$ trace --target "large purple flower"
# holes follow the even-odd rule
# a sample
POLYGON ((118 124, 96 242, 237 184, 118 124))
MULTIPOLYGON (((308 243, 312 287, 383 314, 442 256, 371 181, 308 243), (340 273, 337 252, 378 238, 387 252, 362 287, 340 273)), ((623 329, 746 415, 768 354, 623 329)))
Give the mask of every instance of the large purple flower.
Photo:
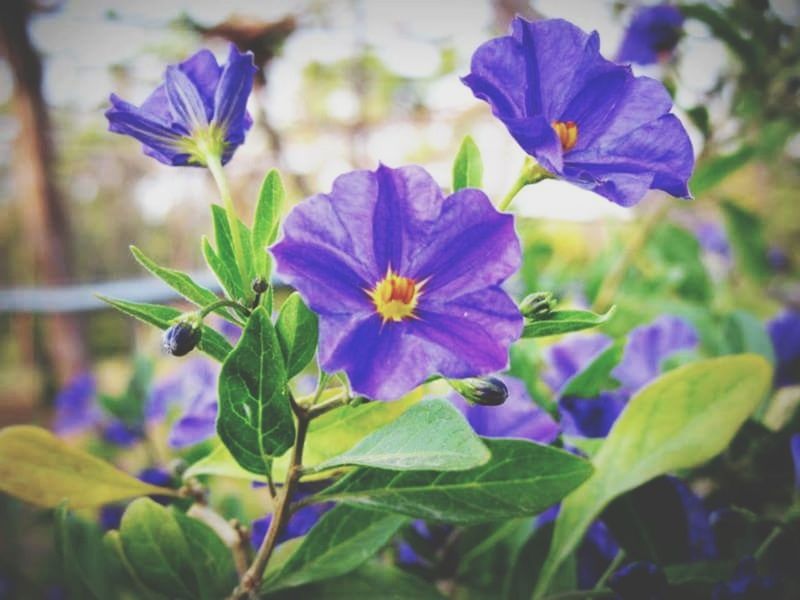
POLYGON ((227 62, 220 67, 211 51, 202 50, 178 65, 167 67, 164 84, 158 86, 139 108, 112 94, 110 98, 112 106, 106 113, 110 131, 131 136, 143 143, 144 153, 165 164, 175 166, 204 166, 211 154, 224 164, 231 158, 236 148, 241 145, 252 122, 246 111, 246 102, 252 88, 255 69, 252 52, 241 53, 231 44, 227 62))
POLYGON ((489 103, 495 116, 502 121, 516 141, 548 171, 577 185, 591 190, 622 206, 635 205, 649 189, 659 189, 678 197, 690 197, 687 182, 691 174, 694 161, 691 143, 682 124, 670 111, 672 102, 663 85, 654 79, 633 76, 630 67, 610 62, 600 55, 598 33, 588 34, 564 20, 546 20, 532 23, 518 17, 512 22, 512 35, 490 40, 478 48, 472 58, 471 73, 462 79, 477 97, 489 103))
POLYGON ((558 425, 549 414, 535 404, 527 391, 524 382, 511 376, 504 375, 499 377, 508 388, 508 398, 503 404, 496 406, 488 406, 469 403, 456 393, 452 394, 450 400, 462 413, 478 435, 493 438, 522 438, 545 444, 553 443, 559 432, 558 425))
POLYGON ((626 31, 616 61, 623 63, 635 63, 643 65, 654 64, 669 59, 683 33, 684 16, 677 7, 665 4, 660 5, 640 7, 635 13, 626 31))
POLYGON ((519 267, 521 256, 512 216, 497 212, 483 192, 466 188, 446 198, 426 170, 415 166, 392 169, 382 165, 375 171, 356 171, 337 177, 331 193, 312 196, 293 209, 284 223, 282 240, 272 248, 280 275, 300 292, 307 303, 320 317, 319 361, 325 371, 345 370, 355 390, 374 399, 397 399, 436 372, 453 379, 487 374, 506 367, 509 345, 521 335, 522 319, 515 304, 499 285, 519 267))

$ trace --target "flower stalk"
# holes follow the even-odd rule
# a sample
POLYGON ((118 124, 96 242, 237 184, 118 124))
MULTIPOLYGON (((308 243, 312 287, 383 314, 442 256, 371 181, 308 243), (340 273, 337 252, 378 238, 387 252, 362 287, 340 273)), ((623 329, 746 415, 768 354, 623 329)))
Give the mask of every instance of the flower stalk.
POLYGON ((498 211, 506 211, 516 196, 522 189, 528 185, 537 183, 545 179, 553 178, 553 174, 537 163, 532 157, 527 156, 520 173, 517 179, 514 183, 511 188, 498 205, 498 211))

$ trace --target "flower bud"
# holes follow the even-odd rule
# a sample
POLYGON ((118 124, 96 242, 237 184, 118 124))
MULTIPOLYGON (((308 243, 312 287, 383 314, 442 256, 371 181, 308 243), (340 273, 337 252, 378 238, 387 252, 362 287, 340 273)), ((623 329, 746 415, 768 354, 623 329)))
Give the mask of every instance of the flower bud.
POLYGON ((498 377, 491 377, 471 378, 459 380, 448 380, 451 386, 462 396, 467 400, 476 404, 490 406, 495 406, 503 404, 506 400, 508 396, 508 389, 504 383, 498 377))
POLYGON ((257 294, 261 294, 267 291, 268 285, 267 281, 261 277, 257 277, 252 280, 251 285, 252 291, 257 294))
POLYGON ((551 292, 536 292, 526 297, 519 305, 520 311, 524 318, 534 320, 541 319, 551 312, 556 304, 556 301, 551 292))
POLYGON ((166 352, 174 356, 184 356, 194 349, 200 341, 202 334, 202 322, 198 319, 193 319, 187 317, 170 326, 165 332, 162 339, 162 346, 166 352))

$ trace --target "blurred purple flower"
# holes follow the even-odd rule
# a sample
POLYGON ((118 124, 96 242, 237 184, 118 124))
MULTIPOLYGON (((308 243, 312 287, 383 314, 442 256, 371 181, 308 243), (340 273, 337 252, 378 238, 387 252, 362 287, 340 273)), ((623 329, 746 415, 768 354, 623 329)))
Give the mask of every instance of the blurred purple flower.
POLYGON ((561 341, 545 349, 544 358, 547 366, 541 375, 542 379, 551 389, 556 394, 560 392, 570 379, 585 369, 593 360, 613 343, 613 339, 601 334, 574 334, 568 336, 561 341))
POLYGON ((140 426, 126 423, 117 419, 110 419, 102 425, 101 434, 104 441, 110 444, 124 448, 131 446, 143 438, 144 432, 140 426))
POLYGON ((98 519, 101 527, 103 531, 114 530, 118 530, 126 507, 120 504, 107 504, 100 508, 98 519))
POLYGON ((55 420, 52 428, 56 434, 62 436, 80 433, 95 427, 103 420, 104 416, 96 401, 96 381, 92 373, 87 372, 76 375, 55 397, 55 420))
MULTIPOLYGON (((278 537, 277 542, 280 543, 307 534, 323 515, 335 505, 331 502, 305 506, 294 512, 278 537)), ((268 530, 272 517, 272 513, 264 517, 253 521, 251 525, 251 544, 256 550, 260 547, 268 530)), ((311 495, 323 487, 318 484, 302 484, 294 498, 295 502, 311 495)))
POLYGON ((463 414, 478 435, 493 438, 521 438, 545 444, 551 443, 558 436, 559 427, 552 417, 534 403, 522 381, 507 375, 499 376, 508 389, 508 398, 503 404, 496 406, 477 405, 468 402, 455 393, 450 396, 450 400, 463 414))
POLYGON ((437 372, 454 379, 484 375, 506 367, 509 345, 521 335, 522 319, 515 304, 499 285, 519 268, 521 257, 512 215, 498 213, 484 193, 476 189, 465 189, 445 198, 439 186, 424 169, 414 166, 392 169, 382 165, 375 171, 355 171, 336 178, 331 193, 313 196, 295 207, 284 222, 282 240, 272 248, 282 278, 297 289, 320 318, 319 360, 326 372, 342 370, 348 374, 354 390, 376 400, 397 399, 437 372))
POLYGON ((660 375, 665 361, 676 353, 696 349, 699 339, 695 329, 686 321, 678 317, 666 315, 658 318, 648 325, 637 327, 630 332, 621 362, 612 372, 612 376, 621 383, 621 390, 631 395, 660 375))
POLYGON ((424 546, 435 551, 443 548, 454 529, 451 525, 436 523, 429 524, 422 520, 413 520, 410 525, 408 530, 408 536, 414 538, 411 542, 401 538, 397 543, 397 561, 400 565, 430 567, 432 562, 421 554, 414 546, 424 546))
POLYGON ((800 490, 800 433, 796 433, 790 439, 790 445, 795 475, 795 488, 800 490))
POLYGON ((478 48, 472 58, 471 73, 462 79, 476 97, 489 103, 495 116, 503 122, 514 139, 548 171, 576 185, 593 191, 622 206, 630 206, 639 202, 649 189, 659 189, 678 197, 691 197, 687 184, 694 165, 693 151, 688 135, 678 118, 670 112, 672 100, 660 81, 644 77, 633 77, 630 67, 614 64, 600 56, 598 33, 588 34, 565 20, 545 20, 532 23, 518 17, 513 22, 511 35, 490 40, 478 48))
POLYGON ((666 4, 639 7, 626 30, 616 61, 623 63, 636 63, 642 65, 649 65, 664 61, 669 59, 683 34, 684 16, 677 7, 666 4))
POLYGON ((148 422, 164 420, 171 406, 178 407, 182 415, 174 422, 168 440, 169 446, 176 449, 196 444, 213 436, 215 432, 215 424, 218 406, 216 382, 219 368, 208 359, 196 358, 186 363, 177 371, 153 387, 146 409, 146 418, 148 422))
POLYGON ((694 225, 694 232, 703 250, 707 252, 719 255, 724 258, 730 258, 731 254, 731 248, 724 228, 714 221, 702 221, 694 225))
POLYGON ((774 348, 776 360, 776 367, 774 379, 774 384, 776 388, 800 383, 800 313, 792 311, 785 311, 767 323, 767 329, 774 348))
POLYGON ((758 573, 756 560, 751 556, 740 561, 730 579, 715 586, 712 592, 712 600, 749 600, 775 598, 780 598, 778 582, 772 577, 764 576, 758 573))
POLYGON ((244 142, 245 134, 252 122, 246 112, 246 102, 252 88, 255 69, 252 52, 240 53, 231 43, 227 62, 220 67, 211 51, 202 50, 176 66, 169 66, 166 71, 164 84, 159 85, 139 108, 112 94, 110 98, 112 106, 106 113, 110 131, 130 136, 142 142, 144 153, 165 164, 175 166, 205 166, 210 155, 218 157, 223 164, 229 161, 237 147, 244 142))

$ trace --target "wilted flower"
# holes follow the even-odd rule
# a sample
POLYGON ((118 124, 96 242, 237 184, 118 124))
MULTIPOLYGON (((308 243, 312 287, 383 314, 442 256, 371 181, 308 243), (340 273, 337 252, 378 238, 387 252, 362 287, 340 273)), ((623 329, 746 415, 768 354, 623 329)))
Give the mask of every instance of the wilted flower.
POLYGON ((545 20, 532 23, 518 17, 512 22, 512 35, 491 40, 478 47, 472 58, 471 73, 462 79, 477 97, 489 103, 495 116, 502 121, 519 145, 548 171, 574 184, 591 190, 624 207, 638 203, 649 189, 659 189, 678 197, 690 197, 687 182, 693 169, 694 159, 690 140, 682 124, 670 111, 672 102, 663 85, 654 79, 633 76, 630 67, 610 62, 600 55, 598 33, 588 34, 565 20, 545 20))
POLYGON ((520 336, 523 322, 516 306, 499 285, 520 266, 520 248, 511 215, 498 213, 484 193, 476 189, 464 189, 446 198, 428 172, 415 166, 392 169, 382 165, 375 171, 358 171, 337 177, 331 193, 314 196, 295 207, 284 222, 284 238, 272 248, 281 277, 298 290, 306 302, 320 317, 319 357, 322 368, 330 372, 345 370, 355 391, 375 399, 396 399, 414 388, 435 372, 454 379, 485 375, 505 368, 508 358, 508 346, 520 336))
POLYGON ((677 7, 666 4, 640 7, 635 13, 626 31, 616 61, 624 63, 635 63, 643 65, 647 65, 668 60, 683 34, 683 28, 684 16, 677 7))
POLYGON ((202 50, 178 65, 168 67, 165 76, 165 83, 157 87, 141 106, 137 107, 111 94, 112 107, 106 113, 110 131, 131 136, 140 141, 146 154, 168 165, 179 166, 205 166, 211 158, 224 164, 229 161, 237 147, 242 144, 252 121, 246 113, 246 102, 252 88, 255 69, 252 53, 241 53, 231 44, 227 62, 220 67, 211 51, 202 50))
POLYGON ((521 438, 545 444, 551 443, 559 435, 558 426, 550 415, 536 405, 528 393, 523 382, 511 376, 503 375, 499 377, 507 389, 508 396, 506 402, 499 406, 482 406, 469 403, 456 394, 451 395, 450 400, 462 413, 478 435, 493 438, 521 438))

